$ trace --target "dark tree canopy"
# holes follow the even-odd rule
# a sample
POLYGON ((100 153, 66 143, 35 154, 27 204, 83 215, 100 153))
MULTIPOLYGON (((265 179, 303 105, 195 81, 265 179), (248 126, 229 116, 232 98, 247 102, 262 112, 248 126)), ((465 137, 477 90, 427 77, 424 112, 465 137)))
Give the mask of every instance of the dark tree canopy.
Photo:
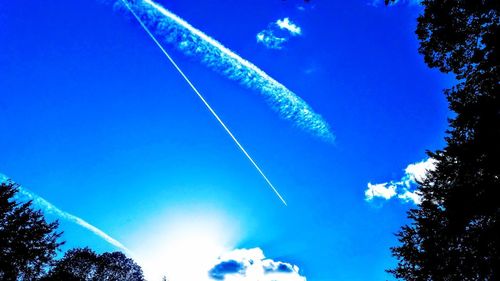
POLYGON ((121 252, 105 253, 99 255, 87 248, 69 250, 61 260, 57 261, 55 265, 43 281, 144 281, 142 270, 132 259, 128 258, 121 252))
POLYGON ((111 253, 104 253, 99 256, 100 264, 101 262, 100 274, 96 280, 119 281, 143 281, 144 279, 142 270, 140 266, 135 263, 132 259, 126 257, 123 253, 119 252, 113 252, 111 253))
POLYGON ((11 181, 0 183, 0 280, 10 281, 13 280, 35 280, 44 274, 44 270, 52 261, 56 254, 58 247, 62 244, 58 242, 61 233, 56 232, 58 225, 57 221, 50 223, 46 222, 41 212, 32 210, 31 202, 23 203, 18 203, 13 199, 18 190, 19 186, 11 181))
POLYGON ((409 211, 410 224, 404 226, 398 234, 401 245, 391 249, 399 261, 396 269, 388 270, 398 278, 406 280, 500 280, 500 201, 498 197, 500 189, 500 72, 499 68, 500 24, 500 0, 423 0, 423 13, 419 16, 416 33, 420 41, 419 51, 429 66, 456 75, 457 85, 445 91, 451 110, 456 114, 449 122, 445 149, 429 152, 429 156, 437 160, 436 168, 419 187, 423 200, 419 207, 409 211))

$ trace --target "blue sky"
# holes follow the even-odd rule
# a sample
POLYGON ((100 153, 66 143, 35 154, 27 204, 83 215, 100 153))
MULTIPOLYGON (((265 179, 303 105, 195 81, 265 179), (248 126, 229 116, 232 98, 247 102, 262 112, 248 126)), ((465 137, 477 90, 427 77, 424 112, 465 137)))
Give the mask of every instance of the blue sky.
MULTIPOLYGON (((237 1, 157 1, 166 8, 264 71, 299 96, 330 125, 336 141, 325 141, 279 116, 256 90, 245 87, 179 51, 173 43, 165 47, 287 200, 288 208, 282 205, 262 178, 147 35, 130 15, 102 1, 51 1, 6 1, 0 7, 0 121, 4 134, 0 141, 0 171, 61 209, 82 218, 121 242, 154 270, 173 260, 196 264, 195 253, 215 253, 237 249, 259 248, 269 259, 299 266, 301 275, 312 281, 343 280, 383 280, 391 278, 383 271, 395 263, 388 249, 397 242, 393 234, 405 221, 405 211, 413 205, 394 199, 375 202, 364 200, 368 183, 384 183, 404 177, 406 166, 426 159, 425 150, 441 148, 449 114, 442 90, 453 82, 450 78, 426 67, 417 51, 418 43, 413 32, 420 7, 405 1, 388 8, 367 0, 345 1, 237 1), (276 49, 260 42, 257 35, 266 29, 282 41, 276 49), (286 19, 300 28, 300 35, 281 28, 276 21, 286 19)), ((87 245, 100 251, 117 250, 106 241, 73 223, 61 221, 68 247, 87 245)))

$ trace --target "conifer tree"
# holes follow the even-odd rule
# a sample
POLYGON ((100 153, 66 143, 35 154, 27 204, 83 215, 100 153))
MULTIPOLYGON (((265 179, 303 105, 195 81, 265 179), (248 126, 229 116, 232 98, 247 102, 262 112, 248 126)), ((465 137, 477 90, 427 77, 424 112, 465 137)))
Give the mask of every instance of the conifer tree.
POLYGON ((396 278, 407 280, 500 280, 500 201, 498 197, 500 192, 500 88, 499 52, 500 42, 500 0, 422 0, 423 12, 419 17, 416 33, 420 42, 419 50, 428 66, 456 76, 457 85, 444 91, 450 108, 455 114, 450 120, 446 138, 446 146, 441 150, 427 153, 437 161, 435 170, 429 172, 427 179, 419 184, 419 191, 422 197, 422 204, 408 212, 410 223, 402 227, 398 235, 400 245, 391 249, 398 262, 397 268, 389 270, 396 278))
POLYGON ((46 222, 41 212, 33 210, 31 202, 21 203, 16 202, 14 198, 20 186, 10 181, 0 183, 0 280, 10 281, 19 280, 35 280, 44 274, 46 267, 50 265, 56 255, 58 247, 62 244, 58 240, 62 233, 56 231, 58 224, 57 222, 46 222))

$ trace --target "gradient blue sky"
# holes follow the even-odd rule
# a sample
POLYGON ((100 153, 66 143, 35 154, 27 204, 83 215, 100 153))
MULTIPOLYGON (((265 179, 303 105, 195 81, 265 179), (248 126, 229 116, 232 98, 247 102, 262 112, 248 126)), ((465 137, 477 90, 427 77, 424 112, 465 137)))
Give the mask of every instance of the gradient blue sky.
MULTIPOLYGON (((417 50, 418 44, 414 32, 419 6, 404 3, 389 7, 373 5, 370 0, 309 2, 272 0, 234 1, 157 1, 170 10, 258 66, 304 99, 331 124, 336 140, 332 145, 310 135, 279 118, 258 94, 231 81, 167 46, 168 50, 282 193, 290 206, 284 207, 259 175, 137 23, 108 4, 85 0, 3 1, 0 8, 0 123, 4 135, 0 139, 0 171, 62 209, 85 219, 144 256, 150 248, 167 243, 175 229, 201 225, 230 248, 261 248, 269 258, 297 264, 309 281, 348 280, 384 280, 390 277, 383 271, 395 263, 388 248, 397 242, 393 234, 405 221, 405 211, 412 206, 393 199, 378 205, 365 201, 364 192, 368 182, 385 182, 403 176, 403 170, 408 164, 426 159, 425 150, 441 148, 449 114, 442 90, 453 82, 450 78, 427 68, 417 50), (271 23, 287 17, 301 27, 302 34, 291 38, 280 50, 270 49, 256 42, 256 35, 271 23)), ((88 245, 102 252, 115 249, 87 230, 62 222, 67 247, 88 245)))

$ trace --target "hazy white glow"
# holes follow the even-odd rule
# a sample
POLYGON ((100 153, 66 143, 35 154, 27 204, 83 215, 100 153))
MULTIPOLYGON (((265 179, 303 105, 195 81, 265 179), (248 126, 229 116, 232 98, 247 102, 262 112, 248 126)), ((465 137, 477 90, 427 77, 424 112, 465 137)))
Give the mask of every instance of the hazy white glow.
POLYGON ((228 250, 221 244, 220 230, 212 229, 202 225, 180 225, 178 230, 174 230, 164 245, 167 255, 160 254, 156 259, 161 260, 165 263, 165 269, 171 279, 175 281, 184 281, 208 279, 207 274, 210 269, 213 262, 221 254, 228 250))
POLYGON ((234 248, 238 234, 237 226, 229 221, 225 216, 217 212, 198 210, 199 211, 187 210, 181 211, 179 210, 154 221, 142 233, 138 233, 134 247, 140 260, 148 280, 160 280, 165 275, 169 281, 202 281, 209 280, 208 273, 215 263, 220 255, 234 248))

